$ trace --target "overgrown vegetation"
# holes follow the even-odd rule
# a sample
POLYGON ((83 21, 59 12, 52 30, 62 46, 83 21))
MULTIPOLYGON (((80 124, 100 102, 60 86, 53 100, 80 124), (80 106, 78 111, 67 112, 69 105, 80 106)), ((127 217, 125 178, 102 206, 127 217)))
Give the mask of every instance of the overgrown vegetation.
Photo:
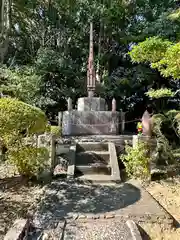
POLYGON ((150 147, 148 143, 146 142, 138 141, 136 145, 132 147, 127 144, 126 143, 125 150, 125 154, 121 154, 120 158, 125 166, 126 168, 126 172, 130 178, 131 177, 132 177, 144 180, 149 180, 150 178, 150 160, 151 162, 150 153, 150 147))

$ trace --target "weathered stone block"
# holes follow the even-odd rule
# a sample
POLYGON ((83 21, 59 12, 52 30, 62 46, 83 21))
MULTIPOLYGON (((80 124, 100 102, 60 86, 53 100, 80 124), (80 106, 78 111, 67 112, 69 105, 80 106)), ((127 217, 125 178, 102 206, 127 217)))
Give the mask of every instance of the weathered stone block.
POLYGON ((117 134, 119 130, 119 112, 98 111, 65 111, 63 114, 62 131, 62 135, 66 136, 79 135, 92 135, 90 134, 97 135, 102 135, 117 134))
POLYGON ((105 111, 106 109, 106 104, 105 99, 96 97, 91 97, 93 98, 87 97, 83 97, 85 98, 80 98, 78 99, 77 108, 78 111, 105 111))

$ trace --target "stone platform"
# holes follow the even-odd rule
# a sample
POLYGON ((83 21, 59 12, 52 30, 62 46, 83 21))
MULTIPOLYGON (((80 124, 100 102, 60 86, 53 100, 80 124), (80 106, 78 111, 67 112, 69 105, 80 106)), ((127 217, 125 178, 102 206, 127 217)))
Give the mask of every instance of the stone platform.
POLYGON ((81 240, 79 239, 88 240, 134 240, 131 234, 130 230, 126 224, 126 223, 116 219, 117 220, 108 219, 110 220, 96 220, 87 222, 77 221, 72 222, 68 224, 67 225, 64 231, 64 240, 81 240))

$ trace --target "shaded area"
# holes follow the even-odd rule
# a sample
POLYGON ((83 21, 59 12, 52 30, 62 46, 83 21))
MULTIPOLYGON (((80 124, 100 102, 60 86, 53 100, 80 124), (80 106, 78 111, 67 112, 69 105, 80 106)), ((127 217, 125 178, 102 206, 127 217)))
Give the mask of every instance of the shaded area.
POLYGON ((36 205, 35 204, 35 201, 39 196, 42 186, 35 183, 29 182, 28 179, 18 175, 16 176, 6 177, 2 179, 0 179, 0 240, 5 238, 4 237, 4 236, 9 229, 17 218, 26 218, 27 216, 28 210, 33 208, 32 204, 36 205))
POLYGON ((126 207, 135 203, 141 198, 141 194, 139 189, 132 185, 128 183, 121 185, 85 185, 77 181, 64 181, 58 182, 58 180, 49 185, 43 198, 38 208, 38 210, 35 216, 35 224, 40 225, 47 227, 56 221, 64 217, 68 218, 73 216, 77 214, 96 214, 96 215, 110 212, 114 213, 113 212, 126 207))

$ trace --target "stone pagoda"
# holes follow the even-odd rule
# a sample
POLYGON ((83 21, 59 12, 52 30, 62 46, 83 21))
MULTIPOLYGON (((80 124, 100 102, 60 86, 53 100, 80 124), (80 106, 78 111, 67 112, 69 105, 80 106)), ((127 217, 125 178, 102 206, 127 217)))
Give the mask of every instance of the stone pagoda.
POLYGON ((116 101, 114 98, 112 101, 112 107, 111 111, 107 111, 107 105, 105 99, 95 96, 96 82, 96 78, 94 66, 93 38, 93 25, 91 22, 90 27, 90 46, 88 63, 87 72, 87 88, 88 96, 86 97, 79 98, 77 102, 77 109, 72 109, 72 101, 69 97, 68 102, 68 110, 62 113, 62 136, 74 136, 95 135, 117 135, 119 132, 119 122, 120 114, 116 110, 116 101))

